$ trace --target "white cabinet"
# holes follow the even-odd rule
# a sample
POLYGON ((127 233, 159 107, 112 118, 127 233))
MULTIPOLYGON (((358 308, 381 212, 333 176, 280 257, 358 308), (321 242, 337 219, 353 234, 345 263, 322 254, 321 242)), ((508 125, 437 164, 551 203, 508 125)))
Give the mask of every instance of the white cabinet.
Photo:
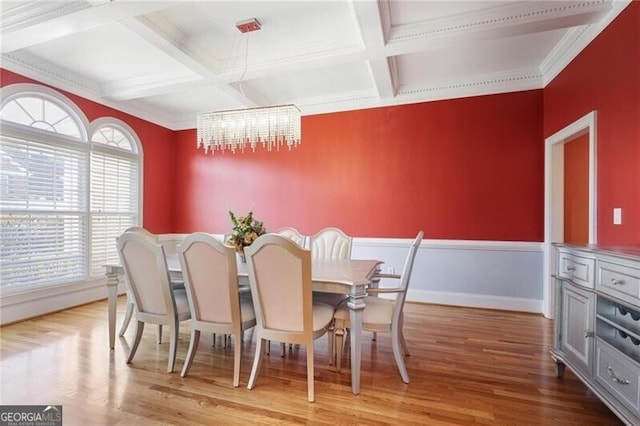
POLYGON ((560 337, 561 349, 572 363, 575 368, 579 369, 586 375, 590 374, 592 366, 594 341, 594 319, 593 312, 595 300, 595 295, 591 292, 577 287, 568 281, 564 281, 562 291, 562 304, 561 333, 560 337))
POLYGON ((629 425, 640 425, 640 247, 610 249, 599 247, 578 247, 558 245, 558 264, 556 270, 556 303, 554 331, 554 347, 551 351, 552 358, 556 361, 558 377, 562 377, 565 367, 569 367, 622 421, 629 425))

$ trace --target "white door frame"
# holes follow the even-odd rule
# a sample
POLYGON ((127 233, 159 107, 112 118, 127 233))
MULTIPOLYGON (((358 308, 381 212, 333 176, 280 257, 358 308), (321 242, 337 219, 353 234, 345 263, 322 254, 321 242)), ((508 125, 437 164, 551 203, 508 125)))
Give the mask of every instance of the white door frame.
POLYGON ((553 318, 554 294, 553 287, 554 283, 550 276, 555 268, 556 256, 552 243, 564 241, 564 144, 578 136, 588 133, 589 137, 589 188, 588 203, 589 207, 588 220, 588 243, 593 244, 597 243, 596 222, 597 209, 596 200, 596 143, 597 139, 596 124, 596 110, 591 112, 545 139, 545 193, 543 263, 543 315, 548 318, 553 318))

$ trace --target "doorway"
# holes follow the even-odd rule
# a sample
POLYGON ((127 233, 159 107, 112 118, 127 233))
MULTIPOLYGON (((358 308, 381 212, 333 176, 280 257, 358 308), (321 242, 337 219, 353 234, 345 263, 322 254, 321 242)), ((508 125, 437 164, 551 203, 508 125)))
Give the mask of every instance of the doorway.
POLYGON ((592 111, 586 115, 557 132, 545 140, 545 216, 543 254, 543 315, 548 318, 553 318, 554 296, 554 282, 551 278, 556 262, 556 252, 551 243, 564 242, 565 232, 564 208, 565 204, 565 144, 583 136, 588 138, 588 230, 587 243, 596 244, 596 111, 592 111))

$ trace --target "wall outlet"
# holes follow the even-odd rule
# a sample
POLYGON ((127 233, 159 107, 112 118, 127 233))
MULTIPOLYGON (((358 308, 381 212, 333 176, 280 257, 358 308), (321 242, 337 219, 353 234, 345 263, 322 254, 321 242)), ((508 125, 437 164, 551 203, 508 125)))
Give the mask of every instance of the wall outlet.
POLYGON ((613 211, 613 224, 618 225, 622 224, 622 213, 621 208, 614 208, 613 211))

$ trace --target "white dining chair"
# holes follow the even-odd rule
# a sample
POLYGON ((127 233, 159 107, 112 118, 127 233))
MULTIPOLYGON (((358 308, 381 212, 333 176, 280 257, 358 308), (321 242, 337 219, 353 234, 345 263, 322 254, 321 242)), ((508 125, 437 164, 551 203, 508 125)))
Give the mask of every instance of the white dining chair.
MULTIPOLYGON (((135 308, 135 304, 128 289, 128 283, 125 283, 127 289, 126 292, 126 298, 125 315, 123 319, 119 333, 120 337, 124 336, 132 318, 135 308)), ((133 226, 126 229, 122 233, 131 232, 137 232, 158 243, 160 243, 159 236, 142 227, 137 226, 133 226)), ((172 287, 175 289, 184 289, 184 282, 181 280, 171 280, 172 287)), ((158 325, 156 335, 157 344, 162 344, 162 325, 158 325)), ((165 250, 165 254, 169 254, 166 251, 166 247, 163 243, 163 247, 165 250)), ((116 245, 117 245, 119 238, 118 236, 116 239, 116 245)))
POLYGON ((250 299, 241 300, 239 291, 235 250, 209 234, 203 233, 195 233, 188 236, 178 248, 178 253, 184 278, 185 286, 191 312, 191 331, 189 348, 181 374, 182 378, 188 374, 197 351, 201 332, 219 333, 234 336, 234 363, 233 386, 237 387, 239 382, 243 334, 245 330, 255 326, 256 320, 253 306, 250 299))
POLYGON ((179 321, 189 320, 191 316, 185 289, 172 289, 168 271, 163 247, 153 239, 148 236, 138 232, 126 232, 118 239, 118 249, 122 266, 129 284, 129 289, 135 304, 136 330, 134 341, 131 346, 127 362, 132 362, 142 337, 145 323, 169 326, 170 333, 170 345, 167 371, 172 372, 174 368, 177 350, 179 327, 179 321))
POLYGON ((260 236, 253 244, 245 248, 246 252, 250 286, 256 313, 257 329, 257 339, 253 365, 247 389, 254 389, 264 354, 263 346, 270 340, 293 344, 305 345, 307 354, 307 389, 309 402, 314 402, 314 340, 326 333, 332 321, 333 307, 322 304, 313 304, 312 299, 311 261, 310 251, 302 248, 288 238, 273 233, 260 236))
MULTIPOLYGON (((351 258, 352 244, 353 238, 340 229, 335 227, 328 227, 321 230, 309 238, 309 244, 312 258, 318 259, 347 260, 351 258)), ((344 301, 349 298, 347 294, 319 293, 317 292, 313 294, 314 302, 327 304, 331 306, 335 309, 344 301)), ((328 332, 328 344, 330 353, 333 353, 334 337, 334 328, 332 324, 328 332)), ((333 355, 329 360, 330 366, 333 362, 333 355)))
MULTIPOLYGON (((132 298, 128 289, 129 287, 127 282, 126 285, 126 299, 125 314, 119 333, 119 337, 123 337, 129 325, 135 309, 135 304, 132 298)), ((143 228, 136 226, 127 228, 124 232, 137 232, 141 233, 149 238, 154 239, 156 238, 154 234, 143 228)), ((119 236, 116 239, 116 245, 118 244, 119 236)))
POLYGON ((285 236, 289 238, 301 247, 305 248, 307 237, 299 232, 296 228, 292 227, 282 227, 273 232, 277 233, 277 234, 285 236))
POLYGON ((351 259, 352 244, 353 238, 344 233, 341 229, 334 227, 328 227, 321 230, 309 238, 311 254, 312 257, 318 259, 351 259))
MULTIPOLYGON (((299 232, 296 228, 292 227, 284 227, 277 229, 274 233, 285 236, 289 238, 301 247, 305 248, 307 237, 299 232)), ((285 344, 281 342, 281 356, 285 357, 285 344)), ((266 352, 270 354, 270 341, 267 344, 266 352)))
MULTIPOLYGON (((411 245, 405 261, 402 275, 390 274, 379 274, 379 278, 385 278, 400 279, 398 287, 389 288, 381 287, 369 289, 367 293, 376 294, 395 294, 395 299, 388 299, 380 297, 368 296, 364 297, 365 307, 362 312, 362 330, 377 332, 391 332, 392 346, 394 357, 403 382, 409 383, 409 377, 404 360, 404 356, 409 356, 409 351, 403 333, 403 308, 405 303, 407 290, 410 280, 416 254, 424 235, 423 231, 419 231, 411 245)), ((350 326, 350 309, 344 301, 338 308, 334 315, 335 322, 336 354, 336 369, 340 371, 343 342, 343 336, 350 326)))

